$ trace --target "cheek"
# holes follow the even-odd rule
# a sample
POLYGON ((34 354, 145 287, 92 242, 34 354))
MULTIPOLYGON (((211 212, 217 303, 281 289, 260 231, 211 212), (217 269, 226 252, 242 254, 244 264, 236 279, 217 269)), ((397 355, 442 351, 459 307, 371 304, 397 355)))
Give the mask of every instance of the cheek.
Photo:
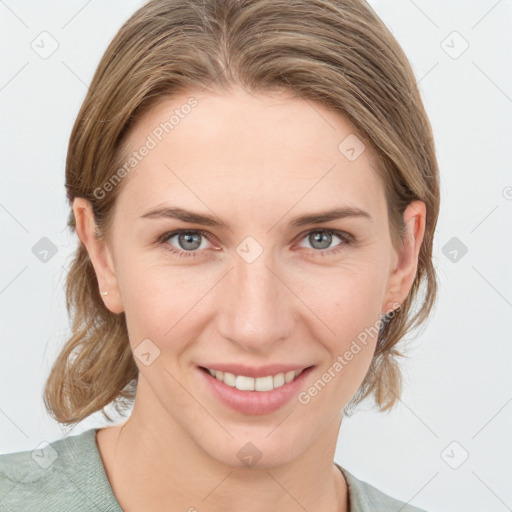
POLYGON ((340 341, 358 334, 360 330, 373 325, 381 312, 382 303, 387 277, 382 264, 374 260, 370 260, 342 264, 336 268, 324 269, 320 272, 310 273, 304 273, 302 277, 299 295, 304 301, 335 333, 334 337, 340 341))
POLYGON ((179 330, 181 332, 186 325, 194 318, 194 304, 198 302, 205 293, 204 287, 181 269, 154 263, 148 259, 133 261, 125 260, 120 268, 122 277, 121 282, 121 293, 131 342, 133 346, 146 338, 152 339, 159 345, 168 340, 179 330))
POLYGON ((322 370, 325 382, 333 382, 334 386, 329 386, 330 391, 337 396, 335 400, 342 404, 347 402, 356 391, 366 374, 374 353, 380 327, 380 316, 384 289, 387 276, 382 263, 374 261, 361 261, 322 273, 312 274, 303 279, 300 296, 314 314, 309 315, 312 335, 323 344, 329 355, 322 370))

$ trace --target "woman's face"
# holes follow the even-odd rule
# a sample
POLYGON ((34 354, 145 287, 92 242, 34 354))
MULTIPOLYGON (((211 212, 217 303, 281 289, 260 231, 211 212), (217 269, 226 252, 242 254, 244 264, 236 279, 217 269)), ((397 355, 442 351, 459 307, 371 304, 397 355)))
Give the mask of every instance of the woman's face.
MULTIPOLYGON (((136 150, 137 165, 127 175, 115 209, 112 243, 104 260, 94 255, 93 260, 107 308, 115 312, 125 311, 131 345, 140 373, 134 411, 147 423, 182 432, 211 457, 231 465, 243 464, 239 451, 250 440, 266 465, 285 463, 304 453, 327 432, 337 433, 342 410, 364 380, 375 348, 380 314, 397 307, 406 297, 415 274, 418 247, 398 255, 391 246, 384 189, 369 148, 364 148, 345 119, 320 105, 281 93, 251 95, 237 89, 227 94, 200 93, 176 97, 151 109, 138 121, 128 139, 130 156, 136 150), (275 392, 230 390, 238 407, 216 395, 217 383, 199 367, 220 368, 231 363, 257 369, 265 365, 287 365, 293 368, 313 368, 304 373, 298 386, 293 381, 275 392), (362 213, 322 219, 299 219, 349 208, 362 213), (193 216, 212 218, 207 222, 193 216)), ((406 221, 424 211, 417 201, 406 211, 406 221)), ((421 244, 422 221, 411 232, 421 244)))

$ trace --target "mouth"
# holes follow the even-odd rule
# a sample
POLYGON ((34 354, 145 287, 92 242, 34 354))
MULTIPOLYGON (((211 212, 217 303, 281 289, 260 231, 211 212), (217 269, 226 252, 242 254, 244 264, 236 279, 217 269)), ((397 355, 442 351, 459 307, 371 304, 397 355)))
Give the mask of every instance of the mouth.
MULTIPOLYGON (((237 374, 227 371, 216 370, 211 368, 199 366, 200 369, 228 386, 235 388, 241 391, 248 391, 267 392, 278 388, 291 382, 301 375, 303 371, 310 370, 314 365, 300 369, 273 373, 267 372, 266 376, 250 376, 241 373, 237 374)), ((256 373, 252 372, 246 371, 246 373, 256 373)))
POLYGON ((293 371, 293 377, 289 372, 288 377, 283 373, 254 378, 242 375, 236 375, 211 369, 207 367, 197 366, 202 379, 212 396, 230 408, 247 415, 258 415, 267 414, 277 410, 286 404, 301 391, 315 367, 314 365, 293 371))

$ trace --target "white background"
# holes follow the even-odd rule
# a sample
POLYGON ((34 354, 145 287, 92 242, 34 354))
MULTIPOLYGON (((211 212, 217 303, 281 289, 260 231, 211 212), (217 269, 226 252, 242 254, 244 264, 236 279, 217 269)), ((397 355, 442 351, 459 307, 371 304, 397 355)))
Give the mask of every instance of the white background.
MULTIPOLYGON (((512 310, 512 164, 509 156, 512 131, 512 1, 373 0, 369 2, 393 33, 411 61, 433 127, 441 175, 442 204, 434 255, 441 286, 438 305, 426 329, 407 341, 409 359, 404 364, 406 383, 401 403, 389 414, 379 413, 366 406, 342 423, 335 462, 394 497, 430 511, 502 512, 512 508, 511 466, 512 444, 511 328, 512 310), (456 263, 445 256, 442 249, 455 236, 469 249, 456 263), (451 57, 462 48, 463 38, 470 47, 456 59, 451 57), (455 470, 447 464, 457 465, 467 451, 467 460, 455 470)), ((42 389, 49 369, 69 331, 62 286, 75 242, 65 226, 68 213, 64 185, 64 165, 70 131, 100 57, 121 25, 143 2, 127 1, 8 1, 0 1, 0 135, 1 147, 0 230, 2 243, 0 273, 1 356, 0 361, 0 453, 34 449, 41 441, 52 441, 63 436, 63 429, 49 418, 42 403, 42 389), (41 59, 30 46, 42 31, 48 31, 60 46, 48 59, 41 59), (31 251, 42 237, 49 237, 59 250, 51 260, 43 264, 31 251)), ((72 435, 105 422, 96 414, 74 428, 72 435)))

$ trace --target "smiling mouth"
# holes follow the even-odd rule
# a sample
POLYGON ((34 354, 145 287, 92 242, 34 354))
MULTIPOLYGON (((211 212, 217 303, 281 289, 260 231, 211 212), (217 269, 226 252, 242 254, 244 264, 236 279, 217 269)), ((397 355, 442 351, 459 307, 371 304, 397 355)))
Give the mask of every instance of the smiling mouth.
POLYGON ((311 369, 314 365, 299 370, 284 372, 279 373, 262 377, 253 377, 242 375, 238 375, 228 372, 224 372, 199 366, 202 371, 208 374, 212 377, 230 387, 235 388, 241 391, 272 391, 292 382, 303 373, 311 369))

